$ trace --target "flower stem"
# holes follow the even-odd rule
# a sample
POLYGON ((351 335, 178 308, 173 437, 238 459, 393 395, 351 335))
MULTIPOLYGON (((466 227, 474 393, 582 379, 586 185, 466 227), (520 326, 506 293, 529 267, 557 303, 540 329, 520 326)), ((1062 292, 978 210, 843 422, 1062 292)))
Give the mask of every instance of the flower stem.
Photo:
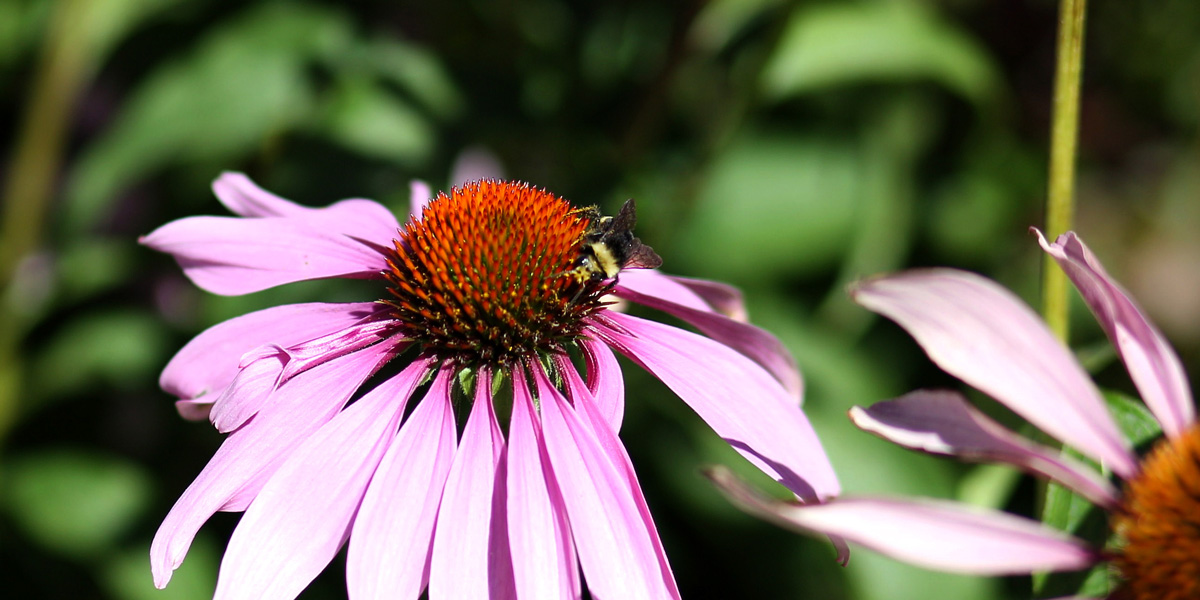
MULTIPOLYGON (((1080 85, 1081 81, 1086 0, 1061 0, 1051 135, 1048 195, 1045 226, 1046 234, 1052 239, 1070 229, 1072 225, 1077 141, 1078 133, 1080 85)), ((1068 287, 1066 277, 1050 255, 1044 255, 1042 286, 1044 318, 1056 336, 1065 342, 1068 340, 1068 287)))

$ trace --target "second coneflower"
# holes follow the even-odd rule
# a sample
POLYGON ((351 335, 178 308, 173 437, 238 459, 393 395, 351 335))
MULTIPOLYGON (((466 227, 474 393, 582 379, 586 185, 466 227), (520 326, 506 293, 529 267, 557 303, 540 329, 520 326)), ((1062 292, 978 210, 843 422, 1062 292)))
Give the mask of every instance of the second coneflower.
POLYGON ((160 379, 186 417, 208 419, 229 437, 164 519, 150 550, 155 583, 165 587, 201 525, 217 511, 245 511, 222 560, 217 598, 294 598, 346 544, 350 598, 417 598, 426 587, 431 598, 577 598, 584 580, 595 598, 679 598, 678 590, 630 461, 617 435, 623 415, 623 382, 613 349, 660 378, 737 450, 808 503, 837 494, 837 480, 799 404, 800 378, 793 361, 775 338, 742 320, 737 290, 716 283, 620 269, 654 265, 654 254, 632 236, 632 205, 610 219, 529 185, 489 180, 465 185, 426 203, 427 193, 415 187, 413 215, 403 227, 381 204, 351 199, 321 209, 305 208, 263 191, 241 174, 223 174, 213 191, 237 217, 192 217, 169 223, 142 239, 147 246, 174 255, 188 277, 207 291, 231 296, 290 282, 333 277, 380 279, 378 302, 279 306, 235 318, 203 332, 175 356, 160 379), (611 310, 609 294, 669 313, 697 327, 705 336, 611 310))
POLYGON ((1097 317, 1165 437, 1140 461, 1109 415, 1102 396, 1081 366, 1029 308, 1004 288, 975 274, 948 269, 920 270, 864 281, 852 292, 859 303, 890 318, 908 330, 941 368, 996 399, 1042 430, 1104 465, 1126 482, 1121 492, 1094 470, 1055 449, 1025 439, 976 410, 957 391, 920 389, 897 399, 850 411, 856 425, 904 447, 974 461, 1003 462, 1056 481, 1107 511, 1115 543, 1103 550, 1030 519, 941 501, 876 498, 846 498, 812 507, 766 499, 722 469, 710 473, 719 486, 741 507, 785 526, 840 536, 898 558, 932 568, 980 574, 1009 574, 1078 570, 1109 560, 1117 575, 1110 600, 1193 600, 1200 597, 1200 424, 1196 423, 1194 402, 1181 363, 1161 333, 1074 233, 1066 233, 1050 244, 1038 233, 1043 248, 1059 263, 1097 317))

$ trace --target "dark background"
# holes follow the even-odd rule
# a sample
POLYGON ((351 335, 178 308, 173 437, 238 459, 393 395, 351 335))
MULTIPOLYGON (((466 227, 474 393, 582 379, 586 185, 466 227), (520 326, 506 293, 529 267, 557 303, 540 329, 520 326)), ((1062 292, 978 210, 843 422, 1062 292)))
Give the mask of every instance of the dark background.
MULTIPOLYGON (((221 441, 210 425, 182 421, 155 380, 170 355, 204 327, 255 308, 302 300, 363 300, 378 292, 337 282, 304 283, 239 298, 213 297, 190 286, 170 259, 136 245, 137 236, 182 215, 224 213, 207 186, 223 170, 244 171, 269 190, 312 206, 351 196, 375 198, 403 214, 414 177, 441 189, 472 173, 500 172, 612 212, 629 196, 639 200, 639 236, 664 256, 664 271, 733 282, 745 291, 753 319, 777 333, 797 355, 807 383, 806 407, 849 493, 921 494, 1034 513, 1042 488, 1001 468, 970 467, 911 454, 852 429, 844 411, 920 387, 957 384, 934 368, 904 332, 849 302, 843 288, 857 277, 914 266, 949 265, 983 272, 1036 304, 1040 254, 1027 227, 1040 224, 1046 172, 1057 6, 1049 0, 600 2, 528 0, 462 2, 139 0, 0 1, 0 177, 5 183, 0 286, 0 584, 10 598, 174 599, 211 597, 220 553, 238 515, 219 514, 204 529, 166 591, 151 587, 147 548, 158 523, 221 441)), ((1200 174, 1195 132, 1200 108, 1200 5, 1190 0, 1092 0, 1088 15, 1076 229, 1143 304, 1195 372, 1200 356, 1200 174)), ((786 533, 734 511, 696 472, 700 465, 741 461, 658 381, 626 363, 629 395, 624 437, 686 598, 1002 599, 1030 597, 1029 579, 978 579, 930 573, 859 550, 843 570, 826 542, 786 533)), ((1104 346, 1099 329, 1077 301, 1073 341, 1086 350, 1104 346)), ((302 597, 344 597, 340 558, 302 597)), ((1102 384, 1129 391, 1127 376, 1101 352, 1094 364, 1102 384)))

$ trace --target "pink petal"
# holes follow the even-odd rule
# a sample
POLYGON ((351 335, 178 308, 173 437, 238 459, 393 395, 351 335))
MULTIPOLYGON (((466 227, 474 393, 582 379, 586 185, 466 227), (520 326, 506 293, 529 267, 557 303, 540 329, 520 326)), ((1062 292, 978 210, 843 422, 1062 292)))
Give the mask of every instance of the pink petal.
POLYGON ((211 412, 212 403, 211 399, 209 400, 199 399, 201 400, 179 400, 175 402, 176 409, 182 418, 192 421, 199 421, 208 420, 211 412))
POLYGON ((511 561, 495 561, 493 555, 500 551, 507 559, 508 545, 506 520, 502 514, 495 515, 495 502, 504 500, 502 492, 505 475, 502 464, 505 450, 504 440, 494 413, 490 389, 491 374, 486 369, 478 372, 475 400, 446 482, 436 523, 430 569, 429 594, 431 598, 514 598, 511 561))
POLYGON ((744 322, 735 320, 713 311, 705 305, 701 308, 695 307, 692 302, 682 303, 692 292, 680 284, 666 277, 629 276, 623 274, 615 293, 619 297, 666 312, 694 326, 710 337, 741 353, 761 365, 783 384, 798 403, 802 397, 803 385, 799 370, 793 357, 780 341, 767 331, 744 322))
POLYGON ((297 216, 312 209, 295 203, 266 191, 259 187, 246 175, 236 172, 223 172, 212 184, 212 190, 223 205, 233 213, 243 217, 274 217, 297 216))
POLYGON ((587 365, 588 379, 587 385, 594 398, 597 410, 601 413, 614 431, 619 431, 623 420, 624 402, 624 387, 621 369, 612 350, 601 341, 585 336, 580 341, 580 346, 587 365))
POLYGON ((156 587, 163 588, 169 580, 172 571, 180 565, 198 529, 217 510, 243 510, 293 449, 334 416, 378 365, 389 357, 381 344, 314 368, 296 377, 278 390, 276 403, 259 413, 243 427, 228 436, 203 470, 177 501, 158 529, 151 547, 151 563, 156 587))
POLYGON ((1117 490, 1105 479, 1099 478, 1091 469, 1054 449, 1027 441, 975 409, 957 392, 941 390, 917 390, 895 400, 877 403, 866 409, 856 406, 851 409, 850 417, 858 427, 902 446, 934 454, 952 456, 976 462, 1003 462, 1056 481, 1078 492, 1093 502, 1111 510, 1118 505, 1117 490))
MULTIPOLYGON (((378 343, 396 326, 390 319, 357 323, 344 329, 285 349, 273 344, 268 344, 248 352, 242 359, 242 370, 234 380, 214 402, 211 414, 212 421, 219 431, 227 432, 237 428, 270 401, 273 391, 297 374, 315 366, 378 343)), ((391 352, 399 354, 407 342, 391 345, 391 352)))
POLYGON ((223 558, 214 599, 293 599, 320 573, 345 542, 352 521, 374 471, 397 429, 408 399, 430 367, 429 359, 415 362, 363 396, 298 445, 258 494, 234 531, 223 558))
POLYGON ((745 322, 748 318, 743 296, 740 290, 734 286, 710 280, 690 278, 672 275, 663 275, 669 279, 685 287, 719 312, 735 320, 745 322))
POLYGON ((1081 367, 1028 307, 1004 288, 978 275, 949 269, 931 269, 904 273, 863 282, 852 292, 855 300, 869 309, 889 317, 910 333, 941 368, 993 397, 1051 435, 1093 457, 1109 463, 1117 474, 1127 478, 1136 472, 1136 462, 1107 411, 1099 393, 1081 367))
POLYGON ((671 568, 629 456, 615 430, 601 413, 600 407, 573 368, 562 367, 562 373, 568 389, 569 397, 582 424, 589 430, 589 434, 598 442, 609 463, 616 467, 621 476, 625 491, 632 498, 642 524, 649 536, 665 581, 670 585, 670 591, 673 596, 679 595, 671 568))
POLYGON ((247 353, 243 358, 245 365, 230 384, 213 403, 209 418, 219 432, 228 433, 238 428, 266 405, 269 397, 280 383, 280 376, 287 361, 287 352, 272 343, 247 353))
POLYGON ((198 399, 210 394, 209 403, 233 380, 239 370, 239 361, 245 353, 261 345, 270 343, 286 347, 342 330, 358 322, 371 319, 384 309, 378 303, 354 303, 342 304, 312 303, 278 306, 246 314, 215 325, 196 336, 175 355, 164 369, 159 385, 169 393, 182 399, 198 399))
POLYGON ((514 376, 514 394, 507 455, 507 514, 517 596, 521 598, 553 600, 580 597, 581 586, 574 547, 563 501, 557 488, 551 489, 546 476, 552 469, 543 446, 532 397, 524 378, 519 371, 514 376))
POLYGON ((716 341, 670 326, 606 310, 603 318, 595 320, 597 333, 620 351, 664 382, 703 418, 712 428, 750 461, 808 502, 836 496, 840 489, 836 476, 810 424, 791 394, 756 363, 716 341))
POLYGON ((206 216, 184 218, 162 226, 141 239, 142 243, 156 250, 172 254, 190 279, 202 289, 221 295, 241 295, 292 282, 336 277, 353 278, 378 278, 381 271, 387 268, 384 256, 378 247, 339 232, 335 214, 330 214, 328 223, 319 226, 304 219, 272 217, 250 219, 206 216))
POLYGON ((307 207, 284 199, 260 188, 244 175, 239 173, 225 172, 213 184, 213 191, 221 202, 232 212, 244 217, 287 217, 302 221, 317 228, 332 227, 338 233, 383 247, 390 247, 398 232, 399 225, 395 217, 387 208, 376 202, 364 199, 343 200, 323 208, 307 207))
POLYGON ((543 434, 555 480, 561 491, 588 586, 595 598, 679 598, 671 573, 661 568, 652 535, 647 529, 634 498, 630 495, 623 475, 565 399, 550 383, 540 368, 534 368, 537 390, 542 412, 543 434))
POLYGON ((1048 244, 1040 231, 1034 229, 1041 245, 1061 266, 1092 310, 1124 362, 1145 403, 1159 421, 1165 433, 1172 437, 1179 437, 1195 420, 1195 409, 1188 381, 1177 355, 1163 335, 1149 320, 1137 304, 1117 282, 1112 279, 1089 248, 1072 231, 1062 235, 1052 244, 1048 244))
POLYGON ((410 185, 410 218, 419 218, 423 212, 424 208, 432 199, 433 195, 429 187, 425 182, 418 180, 413 180, 410 185))
POLYGON ((385 454, 368 488, 354 522, 347 553, 347 583, 350 597, 359 600, 390 598, 417 598, 427 584, 434 524, 447 475, 453 460, 457 439, 455 420, 449 392, 453 373, 450 369, 442 369, 385 454))
POLYGON ((707 474, 735 504, 750 513, 790 529, 836 535, 888 556, 926 568, 983 575, 1025 574, 1037 571, 1079 570, 1094 565, 1100 557, 1082 542, 1038 522, 995 511, 985 511, 967 505, 945 501, 860 498, 844 498, 818 505, 800 505, 767 498, 740 481, 729 470, 717 468, 707 474))

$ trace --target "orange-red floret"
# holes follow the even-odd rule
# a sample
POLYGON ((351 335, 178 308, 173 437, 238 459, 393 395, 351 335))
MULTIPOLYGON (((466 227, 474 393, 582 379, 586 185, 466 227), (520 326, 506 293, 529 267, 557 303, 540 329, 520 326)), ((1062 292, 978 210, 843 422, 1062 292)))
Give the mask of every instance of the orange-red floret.
POLYGON ((391 284, 389 303, 405 334, 442 359, 455 359, 466 364, 509 364, 536 352, 557 350, 581 334, 583 318, 603 307, 600 298, 611 286, 571 276, 589 223, 585 212, 574 209, 565 199, 525 183, 485 180, 466 184, 432 200, 419 217, 406 223, 388 256, 388 270, 383 274, 391 284))
POLYGON ((1200 426, 1193 426, 1186 434, 1176 439, 1163 439, 1143 462, 1140 474, 1128 483, 1124 502, 1114 516, 1113 528, 1125 543, 1114 561, 1124 580, 1122 593, 1135 600, 1200 600, 1200 426))

